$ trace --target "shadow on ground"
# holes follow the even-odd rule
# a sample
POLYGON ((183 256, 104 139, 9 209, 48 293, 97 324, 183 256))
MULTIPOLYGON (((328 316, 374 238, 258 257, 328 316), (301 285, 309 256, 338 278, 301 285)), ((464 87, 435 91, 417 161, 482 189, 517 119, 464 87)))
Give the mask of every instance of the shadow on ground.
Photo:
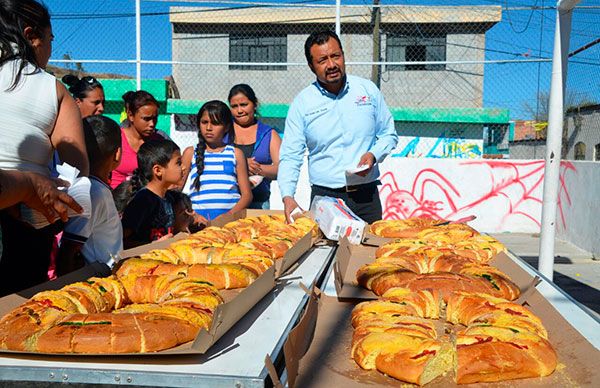
MULTIPOLYGON (((573 298, 586 307, 597 314, 596 317, 600 318, 600 290, 594 288, 571 277, 561 273, 554 271, 553 276, 554 283, 573 298)), ((531 266, 537 269, 538 265, 538 256, 522 256, 521 258, 531 266)), ((555 264, 574 264, 569 258, 561 256, 555 256, 555 264)))

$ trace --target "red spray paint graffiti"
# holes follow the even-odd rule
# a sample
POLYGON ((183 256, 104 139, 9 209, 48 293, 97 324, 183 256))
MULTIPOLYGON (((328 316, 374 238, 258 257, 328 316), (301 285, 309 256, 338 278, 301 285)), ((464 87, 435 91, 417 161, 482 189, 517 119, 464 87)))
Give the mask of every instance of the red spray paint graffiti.
MULTIPOLYGON (((418 216, 424 216, 439 219, 456 219, 473 214, 483 218, 487 214, 480 214, 491 206, 497 211, 504 212, 497 228, 501 229, 504 223, 510 219, 515 223, 515 217, 520 217, 531 221, 539 227, 541 217, 542 187, 544 175, 544 160, 521 161, 477 160, 475 161, 461 161, 452 167, 467 172, 475 168, 479 169, 476 175, 478 181, 468 182, 454 182, 449 176, 447 168, 421 168, 412 179, 412 185, 399 186, 394 172, 390 171, 384 173, 381 179, 383 184, 380 189, 384 207, 384 219, 402 219, 418 216), (474 198, 473 194, 475 186, 482 190, 474 198)), ((565 182, 565 176, 569 171, 576 172, 576 168, 571 162, 563 161, 561 165, 558 209, 562 226, 566 229, 566 221, 563 210, 564 204, 571 206, 571 200, 565 182)))

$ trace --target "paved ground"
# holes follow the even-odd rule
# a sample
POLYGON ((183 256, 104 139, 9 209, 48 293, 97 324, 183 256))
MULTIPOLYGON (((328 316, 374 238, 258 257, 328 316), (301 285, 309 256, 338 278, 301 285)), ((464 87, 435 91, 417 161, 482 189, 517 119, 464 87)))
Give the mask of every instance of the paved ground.
MULTIPOLYGON (((556 240, 555 246, 554 282, 561 288, 575 299, 588 308, 596 317, 600 318, 600 260, 595 260, 591 254, 567 242, 556 240)), ((519 256, 529 264, 537 269, 538 265, 540 239, 538 234, 503 233, 492 235, 502 242, 515 254, 519 256)))

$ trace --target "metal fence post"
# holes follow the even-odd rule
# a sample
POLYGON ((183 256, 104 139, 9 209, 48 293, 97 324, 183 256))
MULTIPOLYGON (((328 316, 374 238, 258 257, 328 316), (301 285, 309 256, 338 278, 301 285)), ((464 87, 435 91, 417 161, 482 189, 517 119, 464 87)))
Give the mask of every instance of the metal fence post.
POLYGON ((545 163, 540 249, 538 268, 541 273, 551 280, 553 279, 554 252, 554 244, 556 229, 556 219, 562 144, 563 111, 564 107, 563 100, 565 86, 572 10, 579 0, 570 0, 566 1, 560 0, 557 4, 555 33, 549 107, 549 116, 545 163))

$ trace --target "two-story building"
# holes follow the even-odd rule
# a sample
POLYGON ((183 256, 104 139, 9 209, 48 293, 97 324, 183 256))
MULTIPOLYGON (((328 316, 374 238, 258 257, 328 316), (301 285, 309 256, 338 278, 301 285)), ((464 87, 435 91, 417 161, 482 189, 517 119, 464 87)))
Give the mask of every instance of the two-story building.
MULTIPOLYGON (((485 33, 501 19, 501 6, 382 6, 378 24, 372 7, 352 6, 341 9, 341 37, 348 73, 371 79, 379 85, 392 112, 401 138, 397 155, 402 156, 458 157, 477 158, 486 153, 487 138, 503 139, 508 123, 508 110, 483 108, 485 33), (370 62, 384 62, 375 68, 370 62), (489 136, 489 131, 497 132, 496 136, 489 136)), ((262 104, 262 117, 271 118, 270 123, 282 129, 287 107, 299 91, 315 80, 306 62, 303 43, 312 31, 335 27, 335 7, 247 7, 223 9, 188 7, 171 7, 173 77, 181 99, 204 101, 212 99, 225 100, 231 86, 238 83, 246 83, 252 86, 262 104)), ((187 106, 180 113, 193 113, 187 106)))

